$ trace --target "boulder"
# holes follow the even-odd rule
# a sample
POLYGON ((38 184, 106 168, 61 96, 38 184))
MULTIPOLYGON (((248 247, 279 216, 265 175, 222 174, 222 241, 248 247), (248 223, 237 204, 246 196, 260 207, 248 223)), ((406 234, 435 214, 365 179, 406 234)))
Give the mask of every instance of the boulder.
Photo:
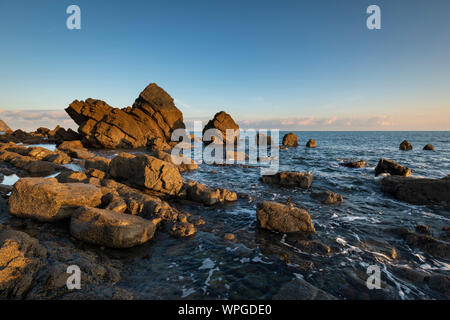
POLYGON ((411 169, 408 168, 404 166, 398 164, 393 161, 382 158, 383 159, 380 159, 376 168, 375 169, 375 175, 379 175, 383 173, 389 173, 390 175, 409 176, 411 175, 411 169))
POLYGON ((70 226, 70 231, 71 235, 80 240, 101 246, 105 246, 115 248, 128 248, 145 243, 153 237, 157 226, 153 221, 147 220, 137 216, 115 212, 110 210, 82 207, 77 210, 72 216, 70 226))
POLYGON ((196 229, 192 223, 186 222, 177 222, 173 224, 169 232, 172 236, 179 238, 186 237, 190 236, 196 233, 196 229))
POLYGON ((109 173, 112 177, 126 181, 126 183, 140 188, 144 188, 171 195, 176 195, 181 190, 183 183, 181 176, 178 169, 174 165, 170 163, 145 154, 135 155, 126 153, 122 153, 112 159, 110 164, 109 173))
POLYGON ((208 144, 212 142, 220 144, 227 143, 233 144, 237 144, 239 137, 239 127, 229 114, 223 111, 219 111, 221 112, 216 113, 213 119, 208 122, 202 131, 203 135, 203 139, 206 144, 208 144), (212 137, 212 139, 205 138, 205 132, 210 129, 214 129, 221 133, 222 140, 215 138, 217 137, 212 137), (226 130, 234 130, 234 134, 227 136, 226 130))
POLYGON ((0 223, 0 299, 21 299, 25 297, 32 285, 38 272, 45 264, 44 260, 47 254, 47 250, 41 245, 37 239, 31 237, 23 232, 13 230, 3 226, 0 223))
POLYGON ((67 164, 71 162, 72 160, 70 156, 69 156, 65 153, 61 151, 58 150, 46 156, 43 160, 46 161, 51 162, 55 164, 67 164))
POLYGON ((166 141, 166 140, 160 137, 156 137, 152 138, 149 138, 149 139, 147 143, 147 149, 151 151, 160 151, 169 152, 172 148, 166 141))
POLYGON ((195 202, 199 202, 208 205, 213 205, 219 203, 232 202, 237 200, 237 193, 224 189, 216 188, 214 189, 207 186, 191 180, 185 185, 186 191, 186 195, 187 199, 195 202))
POLYGON ((342 196, 340 194, 332 192, 328 190, 324 190, 326 191, 312 192, 311 197, 325 204, 332 204, 341 203, 344 201, 342 196))
POLYGON ((316 141, 313 139, 309 139, 307 143, 306 142, 306 147, 311 148, 316 148, 317 146, 316 141))
POLYGON ((404 151, 408 151, 413 149, 412 145, 408 140, 404 140, 400 145, 399 149, 404 151))
POLYGON ((97 169, 104 172, 108 172, 110 163, 111 162, 110 160, 103 157, 98 156, 96 157, 95 157, 88 159, 85 160, 84 165, 85 169, 97 169))
POLYGON ((99 100, 89 99, 82 101, 75 100, 65 109, 68 114, 79 126, 78 132, 82 136, 82 140, 86 145, 98 148, 136 148, 145 147, 149 138, 159 137, 168 143, 171 139, 171 135, 174 130, 181 128, 185 128, 181 111, 176 107, 171 96, 164 91, 163 89, 152 83, 143 90, 135 101, 132 107, 128 107, 123 109, 113 108, 103 101, 99 100))
POLYGON ((297 147, 298 145, 298 137, 292 132, 285 135, 284 136, 282 141, 282 145, 288 147, 297 147))
POLYGON ((84 182, 88 179, 87 175, 82 172, 66 171, 61 173, 55 178, 61 183, 73 183, 84 182))
POLYGON ((310 216, 305 209, 270 201, 264 201, 257 204, 257 219, 258 223, 261 228, 284 233, 300 232, 303 233, 316 233, 310 216))
POLYGON ((303 189, 307 189, 311 186, 313 179, 313 173, 285 172, 279 172, 274 175, 264 175, 260 178, 263 183, 274 184, 287 187, 298 187, 303 189))
POLYGON ((79 149, 82 150, 87 150, 83 145, 81 141, 79 140, 74 140, 72 141, 65 141, 60 144, 59 143, 58 149, 59 149, 66 152, 70 152, 70 151, 79 149))
POLYGON ((413 204, 426 205, 430 205, 435 204, 450 208, 450 177, 448 176, 441 179, 415 178, 409 177, 389 176, 382 179, 382 190, 387 193, 391 194, 396 198, 413 204))
POLYGON ((339 164, 342 166, 350 168, 362 168, 366 166, 366 162, 364 160, 361 160, 357 161, 353 161, 341 163, 339 164))
POLYGON ((42 161, 36 160, 38 161, 31 161, 24 166, 23 168, 28 171, 31 175, 48 175, 56 172, 61 170, 63 168, 62 167, 58 165, 51 162, 46 161, 42 161))
POLYGON ((22 178, 14 184, 12 193, 9 199, 9 210, 11 214, 23 218, 30 218, 42 221, 53 221, 65 218, 70 216, 76 208, 83 206, 90 206, 94 207, 100 205, 102 194, 99 188, 88 184, 76 183, 69 183, 65 184, 59 183, 53 178, 22 178))
POLYGON ((423 150, 428 150, 432 151, 434 150, 434 146, 431 144, 426 144, 423 148, 423 150))

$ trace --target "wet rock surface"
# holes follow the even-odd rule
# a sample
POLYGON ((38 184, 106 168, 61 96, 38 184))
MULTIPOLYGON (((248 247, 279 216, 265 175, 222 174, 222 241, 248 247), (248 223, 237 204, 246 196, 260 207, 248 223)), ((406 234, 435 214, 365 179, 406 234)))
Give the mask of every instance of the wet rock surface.
POLYGON ((383 173, 388 173, 391 175, 406 176, 406 177, 411 175, 411 169, 396 163, 393 161, 382 158, 383 159, 380 159, 376 168, 375 169, 375 175, 379 175, 383 173))
POLYGON ((450 209, 450 176, 440 179, 431 179, 421 178, 405 177, 391 176, 383 178, 381 185, 384 192, 391 194, 397 199, 414 204, 420 204, 424 205, 428 204, 432 205, 433 204, 440 205, 446 208, 450 209))
POLYGON ((260 178, 263 183, 274 184, 286 187, 298 187, 303 189, 307 189, 311 186, 313 179, 313 175, 310 173, 288 172, 279 172, 274 175, 264 175, 260 178))
POLYGON ((315 231, 311 218, 305 209, 300 208, 275 202, 264 201, 257 204, 257 217, 260 228, 286 233, 297 232, 314 233, 315 231))
POLYGON ((296 134, 294 133, 288 133, 283 137, 282 144, 284 146, 290 147, 294 147, 298 146, 298 138, 296 134))

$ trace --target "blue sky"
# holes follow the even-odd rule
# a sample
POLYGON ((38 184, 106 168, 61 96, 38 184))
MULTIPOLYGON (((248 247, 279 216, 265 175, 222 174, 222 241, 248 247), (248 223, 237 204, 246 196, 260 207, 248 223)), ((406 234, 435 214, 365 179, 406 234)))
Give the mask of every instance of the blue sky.
POLYGON ((51 0, 39 1, 1 0, 0 8, 0 118, 4 118, 14 126, 38 125, 39 121, 50 126, 53 120, 65 121, 63 109, 74 99, 99 98, 116 107, 129 106, 148 83, 155 82, 171 94, 187 119, 209 119, 219 110, 227 111, 244 126, 268 126, 302 130, 400 130, 429 129, 450 130, 450 2, 445 0, 419 1, 314 0, 178 1, 73 1, 51 0), (366 7, 375 3, 381 7, 382 30, 366 29, 366 7), (76 3, 81 9, 81 30, 67 30, 66 25, 66 7, 76 3), (40 118, 35 113, 43 110, 57 110, 40 118))

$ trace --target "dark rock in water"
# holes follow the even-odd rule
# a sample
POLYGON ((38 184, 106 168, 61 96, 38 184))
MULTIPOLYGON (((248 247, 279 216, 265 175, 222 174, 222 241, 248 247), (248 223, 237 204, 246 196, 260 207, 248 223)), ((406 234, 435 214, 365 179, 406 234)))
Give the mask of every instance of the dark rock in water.
POLYGON ((86 145, 98 148, 134 148, 145 147, 149 138, 160 137, 167 142, 171 140, 171 135, 174 130, 181 128, 185 128, 181 111, 175 106, 172 97, 154 83, 146 87, 135 101, 132 107, 121 109, 112 107, 100 100, 88 99, 84 101, 75 100, 66 110, 73 120, 80 126, 78 130, 81 136, 83 141, 86 145))
POLYGON ((366 162, 364 160, 360 160, 358 161, 348 162, 340 163, 340 165, 345 167, 352 168, 362 168, 366 166, 366 162))
POLYGON ((282 145, 285 146, 290 147, 294 147, 298 146, 298 137, 292 132, 285 135, 282 140, 282 145))
POLYGON ((128 248, 145 243, 153 237, 157 224, 153 222, 134 215, 124 214, 108 210, 92 208, 79 208, 72 216, 70 226, 70 231, 73 236, 80 240, 98 245, 116 248, 128 248))
POLYGON ((263 183, 274 184, 287 187, 297 187, 307 189, 311 186, 313 179, 313 173, 286 172, 279 172, 274 175, 264 175, 260 178, 263 183))
POLYGON ((108 172, 110 163, 111 162, 110 160, 103 157, 97 156, 86 160, 85 159, 84 167, 87 169, 96 169, 104 172, 108 172))
POLYGON ((135 155, 125 153, 121 153, 110 161, 109 173, 113 178, 117 178, 127 182, 126 183, 137 187, 144 188, 171 195, 175 195, 179 193, 183 185, 182 179, 178 169, 174 165, 170 163, 145 154, 135 155))
POLYGON ((237 200, 237 193, 225 189, 215 188, 215 189, 191 180, 183 186, 186 190, 186 198, 189 200, 202 203, 206 205, 213 205, 218 203, 233 202, 237 200))
POLYGON ((306 142, 306 147, 311 148, 316 148, 317 146, 317 144, 315 140, 313 139, 309 139, 307 143, 306 142))
POLYGON ((423 149, 424 150, 432 150, 430 151, 435 150, 433 145, 432 144, 428 144, 424 146, 423 149))
POLYGON ((448 275, 439 274, 435 274, 426 279, 429 287, 440 292, 445 295, 448 296, 450 295, 450 276, 448 275))
POLYGON ((271 298, 274 300, 337 300, 333 295, 329 294, 322 290, 310 284, 306 281, 302 279, 295 279, 282 286, 278 293, 271 298))
POLYGON ((312 222, 311 218, 306 210, 292 206, 270 201, 265 201, 257 204, 257 217, 258 223, 261 228, 284 233, 298 232, 309 233, 315 233, 315 229, 312 222))
POLYGON ((391 175, 405 176, 406 177, 411 175, 411 169, 408 168, 404 166, 398 164, 393 161, 382 158, 383 159, 380 159, 378 164, 376 168, 375 169, 375 175, 378 175, 384 173, 388 173, 391 175))
POLYGON ((239 138, 239 127, 229 114, 223 111, 220 111, 214 115, 214 118, 209 121, 204 128, 202 132, 203 138, 204 143, 208 144, 212 142, 220 144, 224 143, 236 144, 239 138), (209 138, 205 133, 209 129, 214 129, 220 132, 222 139, 218 139, 219 137, 214 136, 209 138), (233 135, 227 135, 227 130, 233 130, 233 135))
POLYGON ((180 238, 187 237, 192 235, 196 233, 196 229, 192 223, 186 222, 177 222, 172 225, 172 226, 169 231, 170 234, 175 237, 180 238))
POLYGON ((70 216, 76 208, 83 206, 95 207, 101 204, 102 193, 98 188, 90 184, 74 183, 60 184, 56 179, 52 178, 47 179, 43 178, 22 178, 14 184, 13 190, 9 200, 9 210, 12 215, 24 218, 30 218, 42 221, 56 221, 70 216))
POLYGON ((332 192, 328 190, 324 190, 326 191, 314 192, 311 195, 311 197, 325 204, 332 204, 341 203, 344 201, 342 196, 340 194, 332 192))
POLYGON ((0 299, 19 299, 25 297, 32 285, 38 272, 44 265, 43 261, 46 257, 47 251, 39 242, 37 239, 31 237, 23 232, 13 230, 3 226, 0 223, 0 299))
POLYGON ((298 239, 296 238, 292 239, 288 237, 286 240, 286 242, 302 251, 303 252, 325 255, 331 253, 331 249, 328 245, 324 244, 321 242, 316 240, 312 240, 298 239))
POLYGON ((399 149, 404 151, 408 151, 413 149, 412 145, 408 140, 404 140, 400 145, 399 149))
POLYGON ((383 178, 382 183, 382 190, 393 195, 397 199, 414 204, 429 205, 435 204, 450 208, 450 177, 448 176, 441 179, 414 178, 408 177, 397 177, 391 176, 383 178))
POLYGON ((0 132, 5 132, 9 130, 11 130, 9 126, 2 120, 0 120, 0 132))
POLYGON ((256 136, 256 142, 258 146, 262 146, 271 145, 273 144, 272 137, 265 134, 261 133, 258 132, 256 136))

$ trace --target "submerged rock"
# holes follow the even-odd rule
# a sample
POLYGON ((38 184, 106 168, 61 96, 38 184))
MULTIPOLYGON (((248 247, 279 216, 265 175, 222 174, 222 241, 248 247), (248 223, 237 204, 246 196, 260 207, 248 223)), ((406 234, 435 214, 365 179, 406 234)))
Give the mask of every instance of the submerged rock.
POLYGON ((324 190, 326 191, 312 192, 311 197, 325 204, 332 204, 341 203, 344 201, 342 196, 340 194, 332 192, 328 190, 324 190))
POLYGON ((340 163, 340 165, 345 167, 352 168, 362 168, 366 166, 366 162, 363 160, 358 160, 360 161, 355 161, 340 163))
POLYGON ((83 141, 86 145, 98 148, 134 148, 145 147, 149 138, 160 137, 166 142, 170 141, 172 132, 176 129, 185 128, 181 111, 176 107, 171 96, 161 88, 152 83, 143 90, 135 101, 132 107, 122 109, 110 107, 105 101, 90 99, 83 101, 74 100, 66 110, 70 117, 80 126, 78 130, 81 136, 83 141))
POLYGON ((196 229, 192 223, 186 222, 177 222, 173 224, 169 231, 169 233, 173 236, 178 238, 187 237, 192 235, 196 233, 196 229))
POLYGON ((237 193, 224 189, 216 188, 214 189, 207 186, 199 183, 195 181, 190 181, 185 185, 186 191, 186 198, 189 200, 202 203, 206 205, 213 205, 217 203, 233 202, 237 200, 237 193))
POLYGON ((429 205, 435 204, 443 206, 450 209, 450 175, 441 179, 416 178, 408 177, 397 177, 391 176, 383 178, 382 183, 382 190, 393 195, 397 199, 414 204, 429 205))
POLYGON ((297 147, 298 145, 298 137, 292 132, 285 135, 282 140, 282 144, 283 146, 292 147, 297 147))
POLYGON ((71 183, 63 184, 52 178, 47 179, 43 178, 22 178, 14 184, 13 190, 9 200, 9 210, 11 214, 23 218, 30 218, 42 221, 54 221, 68 217, 73 213, 76 208, 83 206, 89 206, 94 207, 101 204, 102 193, 98 188, 92 185, 80 183, 71 183))
POLYGON ((312 285, 306 281, 302 279, 295 279, 283 285, 277 294, 272 297, 273 300, 337 300, 333 295, 329 294, 322 290, 312 285))
POLYGON ((383 159, 380 159, 376 168, 375 169, 375 175, 379 175, 383 173, 388 173, 391 175, 395 175, 404 176, 406 177, 411 175, 411 171, 412 170, 407 167, 398 164, 393 161, 382 158, 383 159))
POLYGON ((311 148, 316 148, 317 146, 317 144, 315 140, 313 139, 309 139, 307 143, 306 142, 306 147, 311 148))
POLYGON ((77 239, 97 245, 115 248, 128 248, 145 243, 153 237, 157 224, 153 222, 134 215, 124 214, 108 210, 82 207, 78 209, 72 216, 70 226, 70 232, 77 239))
POLYGON ((313 173, 286 172, 279 172, 274 175, 264 175, 260 178, 263 183, 274 184, 287 187, 297 187, 307 189, 311 186, 313 179, 313 173))
POLYGON ((175 195, 179 193, 183 185, 182 179, 178 169, 174 165, 170 163, 145 154, 135 155, 125 153, 121 153, 110 161, 109 173, 113 178, 117 178, 126 181, 126 183, 137 187, 144 188, 171 195, 175 195))
POLYGON ((413 149, 412 144, 407 140, 405 140, 400 144, 399 149, 404 151, 408 151, 413 149))
POLYGON ((236 144, 239 138, 239 127, 229 114, 223 111, 219 111, 221 112, 216 113, 213 119, 208 122, 202 131, 203 135, 203 139, 206 144, 213 142, 221 144, 225 142, 225 143, 236 144), (209 139, 206 137, 205 132, 210 129, 216 129, 221 134, 222 138, 221 140, 216 139, 216 136, 209 139), (232 136, 227 136, 227 130, 233 130, 235 134, 231 135, 232 136))
POLYGON ((258 223, 261 228, 284 233, 298 232, 309 233, 316 233, 310 216, 305 209, 270 201, 264 201, 257 204, 257 219, 258 223))

